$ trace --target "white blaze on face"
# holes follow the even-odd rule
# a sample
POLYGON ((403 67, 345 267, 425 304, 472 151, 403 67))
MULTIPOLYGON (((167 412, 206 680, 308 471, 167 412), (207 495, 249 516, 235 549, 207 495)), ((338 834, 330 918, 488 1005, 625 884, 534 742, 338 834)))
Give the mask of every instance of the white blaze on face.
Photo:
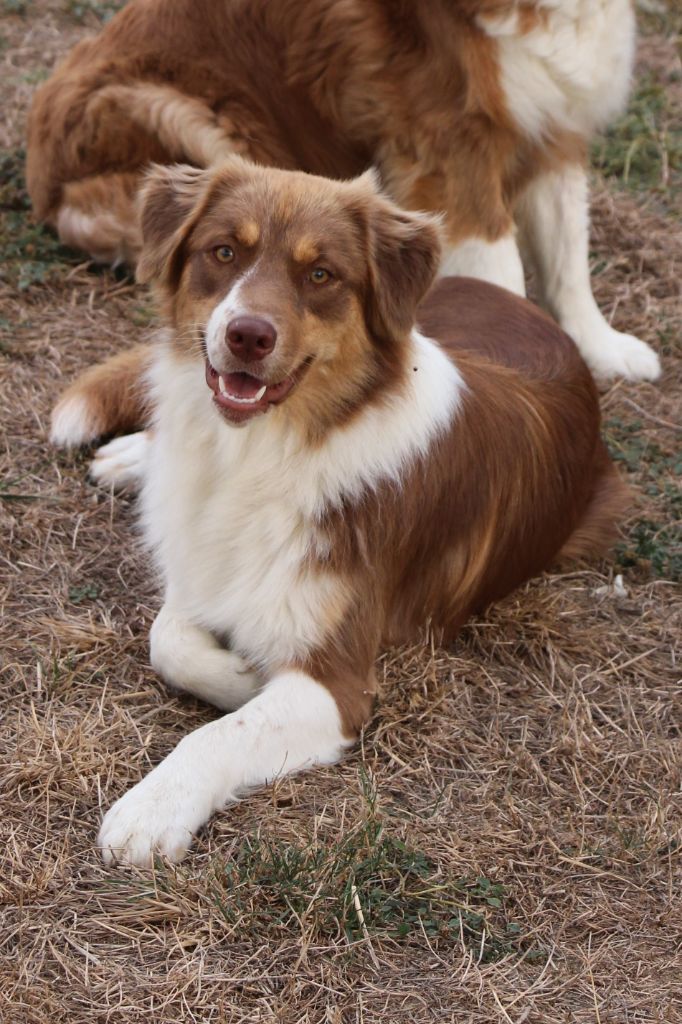
POLYGON ((243 296, 243 286, 254 274, 257 268, 256 263, 235 282, 223 299, 215 306, 209 318, 205 331, 206 348, 209 361, 218 372, 225 368, 226 340, 227 327, 233 319, 244 316, 255 317, 264 317, 272 322, 273 318, 267 311, 258 308, 251 302, 247 304, 243 296))

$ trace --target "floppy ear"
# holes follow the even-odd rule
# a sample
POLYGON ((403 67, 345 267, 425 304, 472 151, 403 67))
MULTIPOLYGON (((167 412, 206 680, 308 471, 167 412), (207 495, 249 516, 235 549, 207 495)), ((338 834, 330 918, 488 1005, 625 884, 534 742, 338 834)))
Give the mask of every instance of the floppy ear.
POLYGON ((194 221, 191 215, 198 205, 211 177, 208 172, 186 165, 179 164, 171 166, 153 165, 138 196, 143 246, 136 270, 136 279, 141 283, 157 283, 172 289, 177 283, 181 267, 180 254, 182 243, 194 221))
POLYGON ((405 211, 376 190, 376 177, 373 173, 358 180, 364 190, 370 185, 372 192, 366 195, 365 215, 367 219, 370 277, 366 313, 368 325, 376 336, 388 339, 403 336, 413 327, 418 305, 435 278, 441 258, 441 234, 439 218, 423 213, 405 211))

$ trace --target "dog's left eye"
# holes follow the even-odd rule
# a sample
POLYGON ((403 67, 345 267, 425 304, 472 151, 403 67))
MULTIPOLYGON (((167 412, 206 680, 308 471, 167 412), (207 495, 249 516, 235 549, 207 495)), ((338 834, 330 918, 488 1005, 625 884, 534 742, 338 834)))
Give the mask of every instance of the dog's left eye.
POLYGON ((213 250, 215 258, 221 263, 229 263, 233 261, 235 256, 234 250, 228 245, 221 245, 213 250))
POLYGON ((321 267, 316 267, 310 272, 309 278, 313 283, 319 285, 327 283, 332 277, 331 272, 321 267))

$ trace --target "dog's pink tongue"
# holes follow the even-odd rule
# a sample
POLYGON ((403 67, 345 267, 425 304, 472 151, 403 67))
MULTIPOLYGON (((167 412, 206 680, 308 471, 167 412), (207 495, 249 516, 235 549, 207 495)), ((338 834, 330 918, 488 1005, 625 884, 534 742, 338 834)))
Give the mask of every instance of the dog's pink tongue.
POLYGON ((227 391, 234 396, 240 398, 249 399, 253 398, 263 388, 263 382, 245 372, 236 372, 225 375, 224 379, 227 391))

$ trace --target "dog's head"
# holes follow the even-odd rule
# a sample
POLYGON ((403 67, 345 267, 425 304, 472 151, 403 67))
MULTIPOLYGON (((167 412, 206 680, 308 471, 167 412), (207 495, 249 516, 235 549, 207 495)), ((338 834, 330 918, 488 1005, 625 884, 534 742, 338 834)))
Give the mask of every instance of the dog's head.
POLYGON ((403 372, 417 306, 434 278, 440 257, 439 226, 431 216, 403 211, 380 193, 371 172, 352 182, 337 182, 301 173, 258 167, 237 158, 216 169, 202 171, 182 166, 153 168, 141 195, 143 244, 137 279, 152 282, 162 296, 175 330, 176 343, 187 356, 206 359, 206 379, 218 409, 230 424, 243 424, 281 404, 319 430, 352 414, 363 403, 398 383, 403 372))

